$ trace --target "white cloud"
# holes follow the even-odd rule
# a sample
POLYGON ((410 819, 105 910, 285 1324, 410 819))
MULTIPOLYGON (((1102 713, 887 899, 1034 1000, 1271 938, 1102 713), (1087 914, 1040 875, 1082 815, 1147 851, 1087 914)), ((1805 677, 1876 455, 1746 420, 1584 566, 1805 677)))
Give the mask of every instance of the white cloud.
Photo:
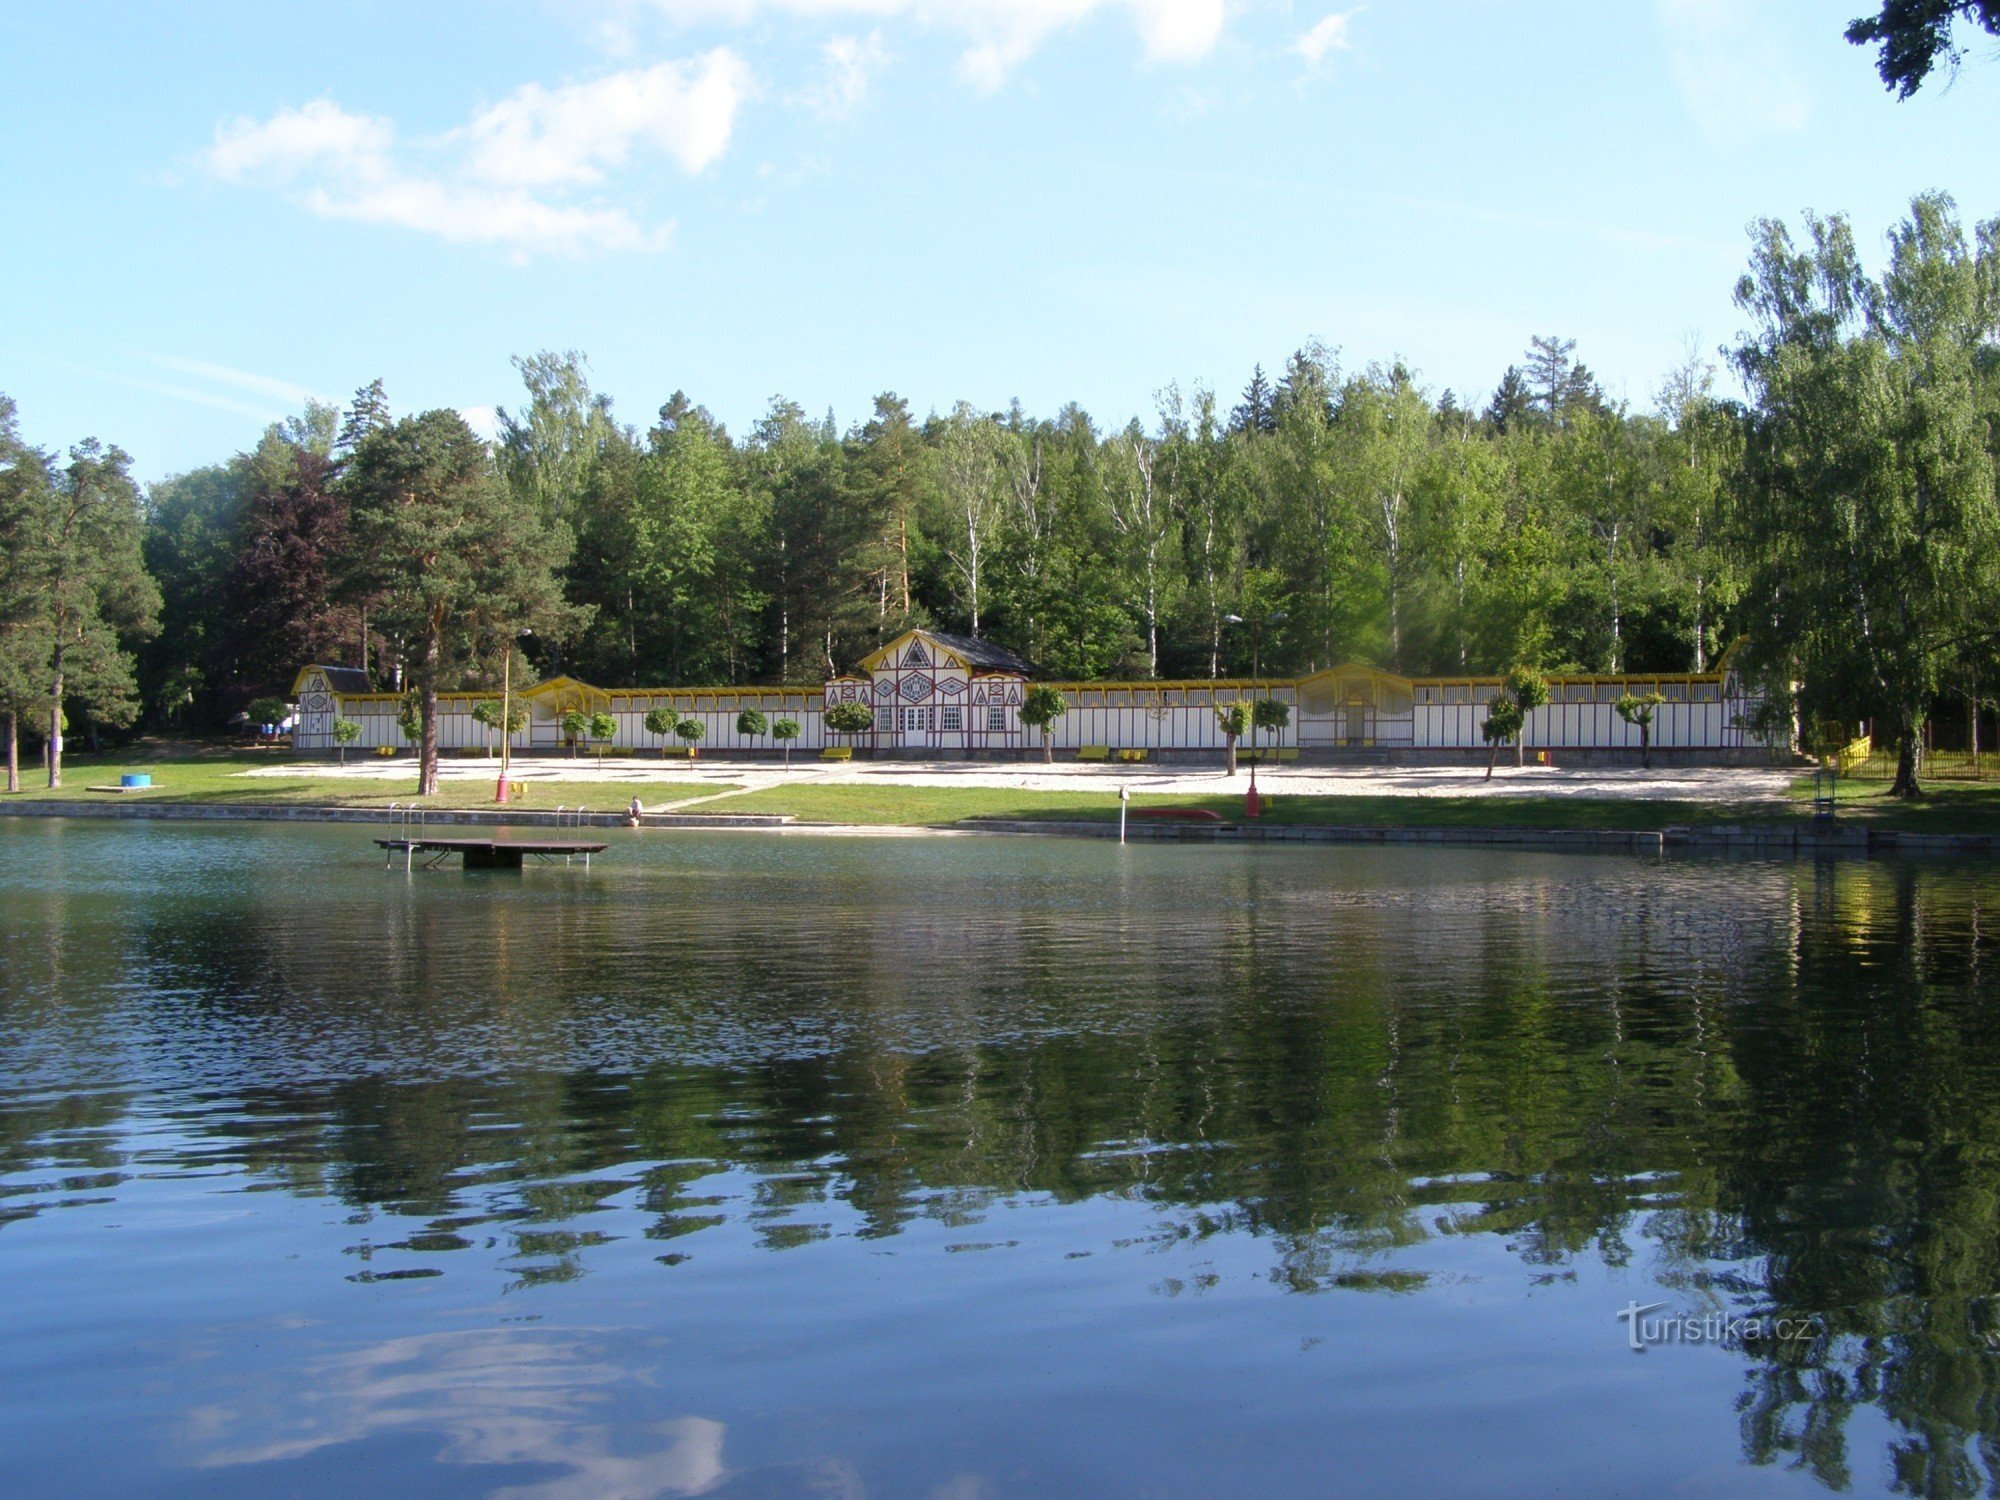
POLYGON ((887 53, 878 29, 865 37, 839 36, 828 41, 821 49, 823 64, 820 76, 801 93, 800 99, 812 111, 827 119, 839 119, 849 115, 864 102, 871 88, 874 76, 888 63, 887 53))
POLYGON ((1713 144, 1725 145, 1747 134, 1793 134, 1805 128, 1810 110, 1805 87, 1764 11, 1741 0, 1660 0, 1660 14, 1674 79, 1701 131, 1713 144))
POLYGON ((961 35, 965 44, 958 63, 959 73, 984 91, 996 88, 1052 35, 1099 13, 1120 14, 1137 30, 1147 61, 1188 64, 1209 55, 1220 39, 1228 16, 1228 0, 649 0, 655 12, 680 25, 746 25, 768 15, 808 21, 899 20, 961 35))
POLYGON ((1309 67, 1318 68, 1330 52, 1347 50, 1351 44, 1350 32, 1352 20, 1363 7, 1357 7, 1348 11, 1330 13, 1298 37, 1292 49, 1304 59, 1309 67))
POLYGON ((536 187, 601 182, 606 168, 621 166, 636 145, 670 156, 688 173, 699 173, 721 158, 727 147, 738 111, 753 87, 748 67, 734 52, 720 47, 698 58, 616 73, 590 82, 549 89, 531 83, 478 115, 458 135, 470 144, 468 168, 485 181, 513 186, 536 187))
POLYGON ((281 111, 264 122, 241 118, 217 129, 215 142, 206 156, 207 165, 219 178, 240 182, 265 174, 287 175, 320 165, 349 170, 385 155, 394 136, 389 121, 352 114, 323 98, 296 110, 281 111))
POLYGON ((529 84, 443 136, 404 144, 388 120, 356 115, 325 99, 260 120, 240 119, 220 127, 201 163, 218 179, 280 191, 320 217, 400 226, 455 242, 501 245, 520 258, 535 254, 580 255, 661 248, 671 236, 672 224, 646 226, 621 205, 571 198, 576 188, 604 186, 611 175, 651 153, 670 158, 688 175, 706 170, 725 154, 741 107, 755 89, 748 65, 726 47, 695 58, 615 73, 592 81, 550 88, 529 84))
POLYGON ((459 408, 459 415, 477 435, 489 442, 496 441, 500 432, 499 414, 496 407, 488 405, 459 408))

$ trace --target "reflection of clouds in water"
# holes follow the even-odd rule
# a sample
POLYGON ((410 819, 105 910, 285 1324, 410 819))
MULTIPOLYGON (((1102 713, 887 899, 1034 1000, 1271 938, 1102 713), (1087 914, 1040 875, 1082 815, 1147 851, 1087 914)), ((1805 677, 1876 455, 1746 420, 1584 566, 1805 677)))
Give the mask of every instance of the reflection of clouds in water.
POLYGON ((444 1440, 440 1461, 467 1464, 551 1466, 567 1471, 551 1479, 494 1491, 507 1500, 648 1500, 704 1494, 723 1479, 723 1423, 693 1415, 665 1421, 598 1420, 631 1374, 609 1361, 592 1358, 585 1337, 568 1333, 487 1331, 406 1337, 368 1346, 307 1366, 292 1393, 234 1409, 210 1406, 190 1414, 190 1439, 205 1449, 203 1468, 286 1462, 332 1446, 433 1431, 444 1440), (616 1447, 648 1449, 630 1456, 611 1450, 616 1447))

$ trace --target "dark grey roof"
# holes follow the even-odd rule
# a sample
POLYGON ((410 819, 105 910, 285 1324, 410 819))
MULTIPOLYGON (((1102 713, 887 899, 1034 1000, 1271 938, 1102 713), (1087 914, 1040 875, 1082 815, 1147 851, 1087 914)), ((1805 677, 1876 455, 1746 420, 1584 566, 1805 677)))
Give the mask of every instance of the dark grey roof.
POLYGON ((335 667, 315 664, 326 679, 332 691, 345 695, 369 694, 375 691, 368 674, 360 668, 335 667))
POLYGON ((924 634, 963 658, 970 666, 1017 673, 1025 676, 1034 674, 1035 668, 1022 657, 990 642, 971 637, 926 630, 924 634))

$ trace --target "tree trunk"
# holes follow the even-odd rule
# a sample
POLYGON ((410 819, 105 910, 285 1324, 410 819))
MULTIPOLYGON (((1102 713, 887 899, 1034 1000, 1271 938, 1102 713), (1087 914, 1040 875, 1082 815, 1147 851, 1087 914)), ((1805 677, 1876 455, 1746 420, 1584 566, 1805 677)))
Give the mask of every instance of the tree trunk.
POLYGON ((1642 755, 1642 769, 1650 769, 1650 722, 1642 722, 1640 726, 1642 755))
POLYGON ((10 709, 7 714, 7 790, 10 794, 20 792, 18 753, 18 710, 10 709))
POLYGON ((1484 780, 1491 781, 1496 764, 1502 741, 1496 739, 1490 742, 1489 762, 1484 780))
POLYGON ((1923 794, 1920 781, 1922 750, 1921 728, 1922 720, 1921 714, 1910 714, 1899 727, 1897 768, 1890 792, 1891 797, 1906 799, 1920 798, 1923 794))
POLYGON ((1052 735, 1050 726, 1044 725, 1041 731, 1042 745, 1045 763, 1052 763, 1052 735))
POLYGON ((1237 738, 1233 735, 1226 735, 1226 752, 1227 774, 1232 777, 1237 773, 1238 768, 1237 745, 1237 738))
POLYGON ((62 648, 59 644, 55 653, 54 676, 49 723, 49 732, 46 743, 47 769, 47 786, 52 789, 60 788, 62 781, 62 706, 64 683, 64 664, 62 648))

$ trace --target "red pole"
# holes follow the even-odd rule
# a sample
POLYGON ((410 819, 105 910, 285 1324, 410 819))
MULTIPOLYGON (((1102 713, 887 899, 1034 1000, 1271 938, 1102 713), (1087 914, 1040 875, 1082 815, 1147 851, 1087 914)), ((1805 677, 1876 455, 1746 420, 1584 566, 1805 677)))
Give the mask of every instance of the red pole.
POLYGON ((1250 781, 1246 797, 1245 815, 1252 820, 1261 816, 1261 802, 1256 784, 1256 761, 1252 759, 1250 781))

